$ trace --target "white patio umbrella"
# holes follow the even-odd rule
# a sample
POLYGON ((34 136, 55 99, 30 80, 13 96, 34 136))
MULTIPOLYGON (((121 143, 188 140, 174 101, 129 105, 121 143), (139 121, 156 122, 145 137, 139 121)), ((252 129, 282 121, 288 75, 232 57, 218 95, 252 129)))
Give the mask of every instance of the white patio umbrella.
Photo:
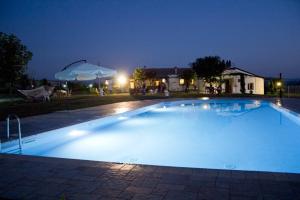
POLYGON ((117 71, 112 69, 87 63, 86 60, 81 60, 70 64, 65 67, 59 72, 55 74, 55 78, 59 80, 71 81, 74 80, 82 81, 99 79, 99 90, 100 88, 100 78, 109 77, 111 77, 117 74, 117 71), (80 64, 77 64, 81 62, 84 62, 80 64))
POLYGON ((55 74, 55 78, 60 80, 64 80, 68 81, 75 80, 81 81, 90 80, 94 80, 98 78, 108 77, 112 77, 113 76, 117 73, 116 70, 104 67, 91 64, 86 62, 85 60, 81 60, 73 63, 69 65, 64 68, 59 72, 55 74), (78 62, 83 62, 85 63, 78 64, 78 62))

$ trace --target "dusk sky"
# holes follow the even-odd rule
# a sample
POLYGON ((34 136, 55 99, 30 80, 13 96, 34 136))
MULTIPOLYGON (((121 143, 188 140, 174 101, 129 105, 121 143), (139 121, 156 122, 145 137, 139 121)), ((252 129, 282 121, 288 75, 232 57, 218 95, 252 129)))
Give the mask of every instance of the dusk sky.
POLYGON ((25 0, 0 0, 0 32, 16 34, 34 55, 29 64, 29 73, 36 78, 43 78, 54 79, 54 73, 62 69, 65 65, 80 59, 86 59, 91 63, 129 71, 138 66, 172 67, 176 66, 185 67, 197 58, 212 55, 217 55, 225 59, 230 59, 235 66, 263 76, 277 76, 281 71, 286 78, 300 78, 300 0, 239 0, 214 0, 200 1, 150 0, 140 1, 104 0, 91 1, 93 0, 53 1, 39 0, 35 1, 25 0))

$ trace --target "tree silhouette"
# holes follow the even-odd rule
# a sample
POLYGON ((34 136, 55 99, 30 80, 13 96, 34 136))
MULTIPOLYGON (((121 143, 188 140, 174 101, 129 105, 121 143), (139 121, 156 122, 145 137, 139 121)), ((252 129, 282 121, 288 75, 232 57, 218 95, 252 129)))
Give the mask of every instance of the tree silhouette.
POLYGON ((150 86, 153 86, 154 84, 154 82, 156 78, 156 72, 151 70, 145 70, 145 79, 149 80, 150 82, 150 86))
POLYGON ((146 78, 146 75, 145 70, 146 69, 142 68, 139 67, 135 69, 133 73, 133 78, 136 86, 137 85, 139 87, 141 87, 146 78))
POLYGON ((203 58, 198 58, 192 63, 190 65, 200 79, 205 79, 203 80, 211 86, 213 82, 217 83, 220 87, 223 81, 222 78, 222 72, 227 68, 231 67, 231 61, 229 60, 223 60, 218 56, 207 56, 203 58))
POLYGON ((31 59, 33 54, 29 51, 28 51, 26 46, 21 43, 21 42, 15 35, 11 34, 9 35, 2 32, 0 32, 0 84, 2 85, 9 84, 10 94, 12 91, 12 89, 15 85, 16 81, 20 79, 25 72, 26 68, 26 66, 31 59))
POLYGON ((226 68, 231 67, 231 61, 229 60, 221 60, 219 56, 207 56, 203 58, 197 58, 194 62, 190 64, 192 68, 196 73, 198 77, 203 79, 207 82, 211 84, 213 82, 215 82, 217 77, 221 77, 222 72, 226 69, 226 68))
POLYGON ((184 81, 184 82, 186 90, 184 91, 188 92, 188 89, 190 85, 191 81, 197 77, 196 73, 191 69, 187 69, 183 71, 181 76, 179 77, 185 80, 184 81))
POLYGON ((241 73, 240 76, 240 90, 242 94, 245 94, 245 90, 246 92, 245 87, 245 75, 241 73))

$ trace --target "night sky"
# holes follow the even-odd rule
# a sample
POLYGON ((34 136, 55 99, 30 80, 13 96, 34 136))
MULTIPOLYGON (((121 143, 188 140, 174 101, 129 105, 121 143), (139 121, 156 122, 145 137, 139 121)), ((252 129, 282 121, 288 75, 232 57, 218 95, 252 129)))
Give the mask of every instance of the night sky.
POLYGON ((94 1, 90 0, 56 1, 39 0, 35 1, 23 0, 0 0, 0 32, 16 34, 33 53, 33 58, 29 65, 29 73, 36 78, 43 78, 54 79, 54 73, 60 70, 63 66, 80 59, 86 59, 92 63, 129 71, 138 66, 154 66, 161 67, 186 66, 197 58, 210 55, 218 55, 225 59, 230 59, 235 66, 263 76, 277 76, 281 71, 286 78, 300 78, 300 1, 294 0, 239 0, 220 0, 194 1, 156 0, 134 1, 112 0, 94 1))

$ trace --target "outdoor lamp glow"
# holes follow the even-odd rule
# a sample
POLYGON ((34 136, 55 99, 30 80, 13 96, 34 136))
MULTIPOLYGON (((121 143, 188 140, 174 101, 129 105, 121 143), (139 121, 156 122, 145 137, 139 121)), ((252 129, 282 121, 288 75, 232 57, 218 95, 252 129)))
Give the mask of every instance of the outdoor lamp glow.
POLYGON ((107 80, 105 80, 105 85, 109 85, 109 81, 107 80))
POLYGON ((62 85, 64 89, 65 88, 68 86, 65 84, 62 85))
POLYGON ((283 86, 281 85, 283 84, 279 81, 275 84, 279 87, 283 86))
POLYGON ((92 88, 93 86, 93 84, 89 84, 89 88, 92 88))
POLYGON ((120 85, 124 85, 127 81, 127 77, 124 75, 119 75, 117 79, 117 80, 120 85))

